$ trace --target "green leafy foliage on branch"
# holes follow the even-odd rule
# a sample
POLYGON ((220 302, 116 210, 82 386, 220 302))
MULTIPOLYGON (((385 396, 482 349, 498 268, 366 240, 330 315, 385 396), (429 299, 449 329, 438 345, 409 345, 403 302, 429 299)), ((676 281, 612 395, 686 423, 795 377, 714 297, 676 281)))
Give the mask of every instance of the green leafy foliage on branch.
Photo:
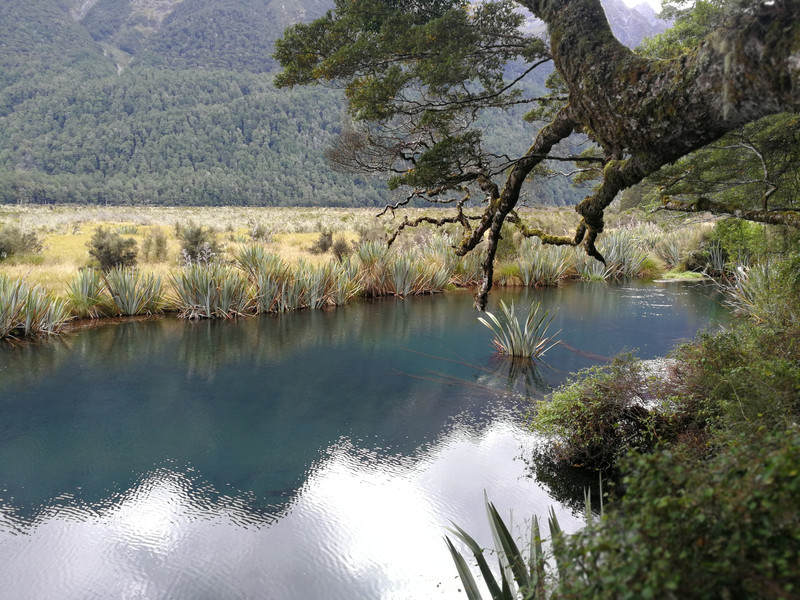
POLYGON ((708 598, 794 599, 800 589, 800 563, 797 558, 800 547, 800 513, 795 509, 800 503, 800 431, 795 426, 785 430, 764 430, 733 440, 710 461, 698 461, 676 450, 635 456, 623 463, 625 495, 613 510, 607 510, 603 518, 570 537, 559 556, 559 564, 567 571, 553 595, 557 598, 630 599, 655 598, 695 599, 708 598))

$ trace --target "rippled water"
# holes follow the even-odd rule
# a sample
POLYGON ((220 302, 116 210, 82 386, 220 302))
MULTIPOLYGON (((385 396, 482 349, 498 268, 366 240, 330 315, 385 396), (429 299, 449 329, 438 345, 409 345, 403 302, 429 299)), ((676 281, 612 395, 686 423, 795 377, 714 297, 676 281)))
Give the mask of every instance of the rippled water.
POLYGON ((520 425, 521 393, 538 394, 576 370, 622 350, 636 348, 645 359, 664 354, 675 341, 726 318, 724 311, 697 286, 585 285, 504 297, 521 303, 535 298, 560 309, 554 325, 566 345, 550 351, 546 364, 534 372, 517 372, 491 354, 488 331, 478 323, 468 294, 363 303, 328 312, 308 312, 227 323, 185 323, 171 318, 108 325, 42 344, 0 349, 0 597, 4 599, 209 598, 328 599, 462 598, 442 537, 448 524, 455 521, 488 545, 490 540, 483 509, 483 492, 487 489, 503 515, 513 509, 517 522, 556 505, 565 530, 578 529, 581 521, 557 501, 557 483, 537 483, 526 461, 536 440, 520 425))

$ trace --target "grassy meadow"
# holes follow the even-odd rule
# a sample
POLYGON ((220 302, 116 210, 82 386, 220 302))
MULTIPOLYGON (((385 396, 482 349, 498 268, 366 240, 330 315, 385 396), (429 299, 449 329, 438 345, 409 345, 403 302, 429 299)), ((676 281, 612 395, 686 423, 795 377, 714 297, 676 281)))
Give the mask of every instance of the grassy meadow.
MULTIPOLYGON (((442 213, 436 209, 410 209, 378 217, 376 209, 204 207, 200 208, 0 205, 0 273, 7 298, 0 298, 7 335, 24 335, 27 303, 64 302, 64 319, 174 312, 186 318, 216 318, 339 305, 355 297, 430 293, 477 284, 481 276, 481 248, 460 259, 451 251, 461 232, 454 226, 438 230, 428 225, 404 231, 390 250, 384 242, 407 214, 411 218, 442 213), (133 250, 129 260, 111 271, 89 253, 99 229, 133 250), (198 255, 192 248, 202 242, 205 249, 198 255)), ((525 239, 508 227, 499 248, 495 278, 498 285, 547 286, 571 279, 597 280, 670 276, 685 269, 686 257, 700 246, 711 225, 674 222, 657 224, 628 214, 612 217, 599 245, 607 265, 588 258, 580 248, 542 246, 536 239, 525 239)), ((561 235, 573 231, 578 216, 570 209, 544 208, 521 213, 530 224, 561 235)), ((49 324, 29 331, 49 332, 49 324)))

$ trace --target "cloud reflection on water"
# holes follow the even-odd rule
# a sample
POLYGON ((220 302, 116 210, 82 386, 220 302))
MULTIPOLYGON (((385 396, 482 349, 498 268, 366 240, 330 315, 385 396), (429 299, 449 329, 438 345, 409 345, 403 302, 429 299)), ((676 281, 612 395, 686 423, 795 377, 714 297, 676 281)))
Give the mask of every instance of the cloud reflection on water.
MULTIPOLYGON (((503 515, 513 509, 517 523, 534 513, 543 516, 552 502, 544 489, 526 475, 521 446, 532 443, 527 434, 508 421, 498 421, 480 433, 459 427, 413 459, 361 450, 344 440, 328 449, 292 502, 275 514, 262 514, 245 498, 217 495, 195 473, 162 468, 145 475, 129 492, 100 507, 59 503, 40 512, 33 522, 22 522, 7 506, 0 509, 0 580, 9 599, 148 598, 198 598, 341 599, 461 598, 452 563, 441 539, 450 520, 473 532, 482 544, 491 542, 482 505, 484 488, 491 491, 503 515)), ((581 522, 564 509, 560 515, 565 530, 575 530, 581 522)))

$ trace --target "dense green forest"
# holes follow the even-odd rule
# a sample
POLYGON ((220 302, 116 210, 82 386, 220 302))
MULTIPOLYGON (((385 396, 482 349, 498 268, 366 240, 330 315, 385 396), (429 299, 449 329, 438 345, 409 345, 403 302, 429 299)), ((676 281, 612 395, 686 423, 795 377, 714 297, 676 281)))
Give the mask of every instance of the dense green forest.
MULTIPOLYGON (((275 91, 271 81, 276 65, 271 56, 273 42, 289 23, 318 17, 329 4, 323 0, 302 3, 261 0, 187 0, 155 4, 139 0, 100 0, 83 4, 68 0, 6 0, 0 8, 0 152, 0 203, 79 203, 278 206, 293 205, 379 206, 391 199, 384 180, 334 171, 326 162, 324 152, 346 116, 340 91, 320 88, 275 91)), ((518 153, 530 143, 530 129, 520 125, 521 111, 495 112, 486 123, 486 140, 503 152, 518 153)), ((562 177, 545 181, 529 194, 529 201, 561 205, 573 202, 584 193, 562 177)))

